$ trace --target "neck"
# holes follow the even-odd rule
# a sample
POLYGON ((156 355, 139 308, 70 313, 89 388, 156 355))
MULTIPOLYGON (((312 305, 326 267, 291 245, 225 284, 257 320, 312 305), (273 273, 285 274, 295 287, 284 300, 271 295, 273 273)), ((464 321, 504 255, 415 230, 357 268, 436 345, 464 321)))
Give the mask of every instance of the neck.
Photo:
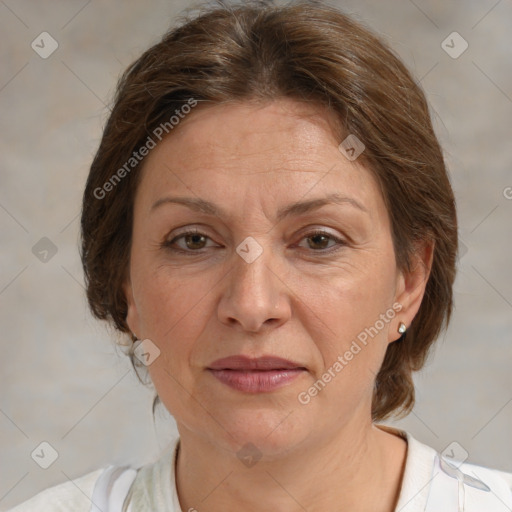
POLYGON ((318 512, 328 510, 349 510, 355 512, 370 510, 374 512, 393 512, 397 503, 404 468, 407 444, 403 439, 370 424, 365 428, 347 425, 343 431, 330 436, 308 440, 279 457, 271 460, 262 459, 248 468, 232 453, 211 443, 189 431, 180 432, 180 449, 178 457, 176 483, 182 510, 218 512, 239 509, 254 512, 273 510, 277 512, 318 512))

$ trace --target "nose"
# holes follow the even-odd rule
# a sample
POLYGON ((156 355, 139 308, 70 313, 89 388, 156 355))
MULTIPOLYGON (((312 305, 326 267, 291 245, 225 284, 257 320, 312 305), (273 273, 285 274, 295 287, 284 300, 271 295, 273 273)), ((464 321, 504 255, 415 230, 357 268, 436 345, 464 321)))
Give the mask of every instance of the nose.
POLYGON ((218 306, 218 317, 221 322, 242 331, 258 332, 267 327, 278 327, 287 321, 291 315, 291 310, 287 292, 288 288, 286 281, 276 268, 275 263, 272 268, 272 254, 270 250, 265 250, 256 260, 249 263, 235 253, 235 261, 231 271, 226 275, 221 299, 218 306))

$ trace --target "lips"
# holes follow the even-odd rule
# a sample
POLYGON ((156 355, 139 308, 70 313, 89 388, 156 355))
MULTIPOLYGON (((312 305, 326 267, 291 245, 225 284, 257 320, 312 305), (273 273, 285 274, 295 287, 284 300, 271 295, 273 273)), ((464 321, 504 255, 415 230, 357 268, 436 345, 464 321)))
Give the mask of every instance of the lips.
POLYGON ((235 390, 247 393, 258 393, 271 392, 289 384, 301 375, 306 372, 306 368, 296 362, 281 358, 272 356, 265 356, 257 358, 252 358, 245 356, 239 355, 225 358, 214 361, 207 369, 217 380, 235 390))
POLYGON ((219 359, 210 364, 208 368, 214 370, 233 370, 244 371, 259 370, 263 371, 276 370, 306 369, 305 367, 293 361, 273 356, 266 356, 255 358, 239 355, 219 359))

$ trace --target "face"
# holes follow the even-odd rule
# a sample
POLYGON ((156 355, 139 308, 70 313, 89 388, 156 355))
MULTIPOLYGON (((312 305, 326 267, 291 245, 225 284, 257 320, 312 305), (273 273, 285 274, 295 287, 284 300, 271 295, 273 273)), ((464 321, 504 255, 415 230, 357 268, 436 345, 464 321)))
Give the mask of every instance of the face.
POLYGON ((181 435, 195 436, 235 452, 249 440, 268 454, 277 454, 334 434, 344 427, 365 428, 371 424, 371 401, 375 378, 389 344, 399 338, 397 328, 400 321, 409 326, 419 306, 424 288, 396 268, 388 214, 379 188, 370 171, 356 161, 349 161, 337 148, 342 139, 334 134, 331 115, 320 107, 283 99, 262 105, 248 103, 198 107, 146 157, 134 207, 134 220, 129 277, 125 289, 129 305, 127 323, 139 339, 149 339, 161 353, 147 368, 161 400, 176 420, 181 435), (290 360, 292 370, 255 371, 227 369, 212 372, 216 359, 241 355, 253 358, 273 356, 290 360))

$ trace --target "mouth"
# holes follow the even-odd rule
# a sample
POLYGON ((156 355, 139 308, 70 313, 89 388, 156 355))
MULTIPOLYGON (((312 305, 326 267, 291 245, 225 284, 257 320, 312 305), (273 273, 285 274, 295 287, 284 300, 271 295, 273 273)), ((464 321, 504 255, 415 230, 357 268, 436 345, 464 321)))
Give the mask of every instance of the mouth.
POLYGON ((250 358, 246 356, 239 355, 217 360, 210 364, 207 370, 217 379, 224 384, 236 390, 251 393, 256 393, 269 392, 282 387, 290 383, 302 374, 308 370, 305 367, 296 362, 281 358, 272 356, 265 356, 257 358, 250 358))

